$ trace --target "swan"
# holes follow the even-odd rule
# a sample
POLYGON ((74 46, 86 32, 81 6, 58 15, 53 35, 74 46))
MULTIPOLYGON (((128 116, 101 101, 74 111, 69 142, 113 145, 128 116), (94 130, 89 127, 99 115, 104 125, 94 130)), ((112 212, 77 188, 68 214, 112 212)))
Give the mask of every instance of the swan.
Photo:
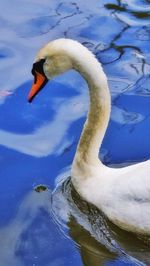
POLYGON ((111 168, 106 166, 99 160, 98 155, 109 121, 111 109, 111 99, 106 76, 100 63, 89 50, 77 41, 70 39, 56 39, 45 45, 38 53, 33 64, 32 73, 34 77, 34 82, 28 96, 28 101, 31 102, 40 90, 44 87, 47 82, 56 76, 63 73, 68 70, 73 69, 79 72, 86 81, 89 89, 90 104, 87 118, 83 129, 72 165, 71 172, 71 179, 74 187, 81 197, 87 201, 93 204, 98 208, 115 224, 124 230, 143 235, 150 235, 150 160, 121 168, 111 168))

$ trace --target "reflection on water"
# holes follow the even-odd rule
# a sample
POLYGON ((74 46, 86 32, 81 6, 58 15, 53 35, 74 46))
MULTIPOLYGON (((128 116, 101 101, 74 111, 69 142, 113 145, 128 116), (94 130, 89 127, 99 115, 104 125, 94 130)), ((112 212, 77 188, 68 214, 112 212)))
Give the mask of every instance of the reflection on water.
MULTIPOLYGON (((76 255, 76 251, 69 241, 65 240, 65 251, 63 246, 64 240, 63 235, 59 232, 50 215, 51 211, 51 204, 50 202, 51 194, 50 190, 48 190, 38 193, 33 190, 28 193, 22 201, 16 215, 12 221, 0 229, 0 241, 1 249, 0 251, 1 265, 5 266, 12 265, 18 266, 25 265, 52 265, 56 266, 63 265, 72 265, 71 260, 68 264, 68 258, 70 259, 72 254, 76 255), (71 254, 68 256, 68 251, 71 254)), ((74 265, 78 265, 80 261, 77 256, 74 260, 74 265)))
MULTIPOLYGON (((29 193, 20 205, 16 216, 11 222, 11 223, 5 226, 0 229, 0 243, 1 247, 3 247, 0 251, 1 265, 5 266, 10 265, 17 265, 15 266, 21 265, 19 252, 20 254, 20 250, 23 246, 29 245, 31 249, 33 244, 29 242, 31 241, 34 235, 33 233, 31 237, 27 237, 30 232, 30 226, 32 229, 32 224, 36 223, 36 230, 38 230, 37 222, 37 218, 41 217, 40 216, 39 214, 43 215, 45 210, 46 212, 49 208, 48 204, 50 196, 48 192, 42 193, 37 193, 33 191, 29 193)), ((35 241, 34 245, 37 245, 36 240, 36 239, 33 240, 35 241)), ((24 248, 23 252, 28 252, 24 248)))
POLYGON ((100 156, 104 163, 114 165, 118 163, 124 165, 128 162, 142 161, 150 157, 150 146, 148 130, 150 121, 150 111, 149 104, 150 90, 149 86, 150 76, 150 26, 149 22, 150 14, 149 0, 105 0, 101 1, 97 0, 87 1, 79 0, 71 1, 27 0, 0 1, 0 20, 1 31, 0 40, 0 71, 1 75, 0 84, 0 172, 1 176, 0 187, 0 261, 3 266, 13 265, 18 266, 28 265, 57 266, 63 266, 84 265, 89 266, 108 265, 150 265, 149 252, 149 239, 144 239, 123 231, 112 224, 95 208, 83 201, 73 189, 69 180, 59 185, 59 180, 54 184, 56 178, 63 170, 68 177, 67 169, 71 165, 88 107, 88 95, 86 84, 80 76, 72 71, 48 83, 44 91, 35 99, 34 103, 29 105, 26 100, 31 84, 31 67, 35 54, 40 47, 52 39, 63 37, 77 39, 90 49, 102 63, 108 78, 112 99, 112 107, 111 120, 100 152, 100 156), (57 189, 51 194, 50 190, 40 193, 33 191, 34 185, 45 183, 52 189, 57 185, 57 189))
POLYGON ((150 261, 149 254, 150 243, 150 239, 146 237, 143 238, 141 237, 125 231, 119 228, 110 222, 97 208, 83 200, 74 189, 71 182, 69 177, 64 183, 58 185, 57 189, 53 192, 52 197, 52 211, 54 218, 60 229, 67 237, 68 233, 70 237, 74 239, 80 251, 83 263, 86 266, 93 262, 94 266, 100 265, 104 265, 109 262, 116 261, 127 263, 127 265, 149 265, 150 261), (66 231, 66 225, 67 223, 68 231, 66 231))
POLYGON ((75 256, 73 261, 71 260, 72 254, 76 254, 73 243, 70 238, 74 241, 76 248, 80 253, 83 265, 87 266, 91 264, 95 266, 102 265, 108 265, 114 262, 114 265, 149 265, 149 250, 150 240, 145 238, 144 239, 124 231, 118 228, 107 220, 102 213, 93 206, 82 200, 72 186, 69 178, 65 182, 61 183, 53 193, 49 189, 45 191, 45 187, 41 185, 38 190, 36 189, 27 194, 20 205, 16 215, 12 221, 0 229, 0 243, 2 248, 0 252, 1 264, 5 266, 12 264, 17 266, 26 265, 52 265, 56 266, 63 265, 79 265, 80 261, 75 256), (65 244, 65 252, 64 249, 64 242, 65 244), (69 263, 67 258, 70 258, 69 263))

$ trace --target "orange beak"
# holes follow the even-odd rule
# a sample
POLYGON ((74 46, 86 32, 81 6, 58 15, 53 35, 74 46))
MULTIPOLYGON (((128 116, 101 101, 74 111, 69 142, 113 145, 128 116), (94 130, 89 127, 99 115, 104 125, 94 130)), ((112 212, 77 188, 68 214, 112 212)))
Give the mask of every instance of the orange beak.
POLYGON ((32 102, 33 99, 41 89, 45 86, 48 81, 48 80, 45 76, 40 73, 36 71, 35 72, 35 80, 29 93, 28 97, 28 101, 31 102, 32 102))

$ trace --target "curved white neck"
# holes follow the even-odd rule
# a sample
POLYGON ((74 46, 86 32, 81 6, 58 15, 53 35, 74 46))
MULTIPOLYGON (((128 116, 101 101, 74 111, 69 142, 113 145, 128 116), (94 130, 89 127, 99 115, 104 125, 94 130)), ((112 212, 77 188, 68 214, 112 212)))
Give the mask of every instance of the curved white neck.
POLYGON ((109 91, 106 77, 100 64, 95 57, 89 50, 79 43, 73 40, 67 39, 59 39, 49 43, 46 47, 42 48, 39 54, 40 58, 45 58, 45 53, 49 55, 47 65, 47 70, 45 65, 45 70, 48 78, 64 72, 72 68, 73 68, 81 74, 87 82, 89 89, 90 103, 88 116, 82 132, 80 140, 78 145, 71 172, 74 173, 76 168, 78 173, 80 168, 83 173, 84 169, 88 169, 87 165, 93 165, 98 162, 99 162, 98 157, 100 147, 109 122, 110 112, 111 107, 110 100, 110 95, 109 91))
POLYGON ((94 56, 86 49, 86 59, 85 55, 80 54, 80 56, 76 56, 74 68, 82 75, 87 82, 89 89, 90 103, 88 115, 82 132, 73 163, 72 170, 76 167, 82 167, 82 163, 88 165, 93 165, 98 162, 98 158, 99 150, 103 140, 108 124, 110 115, 111 103, 109 90, 106 77, 100 64, 94 56))

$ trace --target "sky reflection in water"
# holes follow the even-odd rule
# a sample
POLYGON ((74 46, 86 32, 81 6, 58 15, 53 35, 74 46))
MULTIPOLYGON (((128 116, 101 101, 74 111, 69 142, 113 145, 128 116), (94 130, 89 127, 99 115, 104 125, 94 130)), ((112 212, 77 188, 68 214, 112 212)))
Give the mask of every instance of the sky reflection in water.
POLYGON ((77 195, 72 196, 72 188, 67 185, 58 185, 60 181, 58 175, 69 176, 68 169, 71 165, 88 107, 88 94, 84 80, 78 74, 71 71, 48 83, 46 87, 35 100, 32 104, 27 103, 27 96, 30 89, 32 77, 30 71, 35 54, 42 45, 55 38, 65 37, 77 39, 90 49, 102 63, 108 77, 112 98, 112 107, 111 120, 99 155, 106 164, 123 164, 148 159, 150 148, 148 129, 150 122, 149 98, 150 94, 149 84, 150 58, 149 48, 150 32, 150 7, 148 1, 137 0, 127 1, 101 1, 95 0, 91 2, 78 0, 71 2, 30 0, 22 1, 16 0, 6 1, 0 3, 1 14, 0 19, 1 32, 0 57, 0 74, 0 171, 1 175, 0 198, 0 240, 1 246, 0 259, 2 266, 13 265, 17 266, 28 265, 56 266, 67 265, 94 265, 149 265, 149 242, 134 237, 134 243, 132 243, 133 236, 126 234, 109 223, 102 215, 79 199, 77 195), (49 187, 49 192, 36 193, 33 188, 42 182, 49 187), (55 186, 59 187, 51 195, 51 193, 55 186))

